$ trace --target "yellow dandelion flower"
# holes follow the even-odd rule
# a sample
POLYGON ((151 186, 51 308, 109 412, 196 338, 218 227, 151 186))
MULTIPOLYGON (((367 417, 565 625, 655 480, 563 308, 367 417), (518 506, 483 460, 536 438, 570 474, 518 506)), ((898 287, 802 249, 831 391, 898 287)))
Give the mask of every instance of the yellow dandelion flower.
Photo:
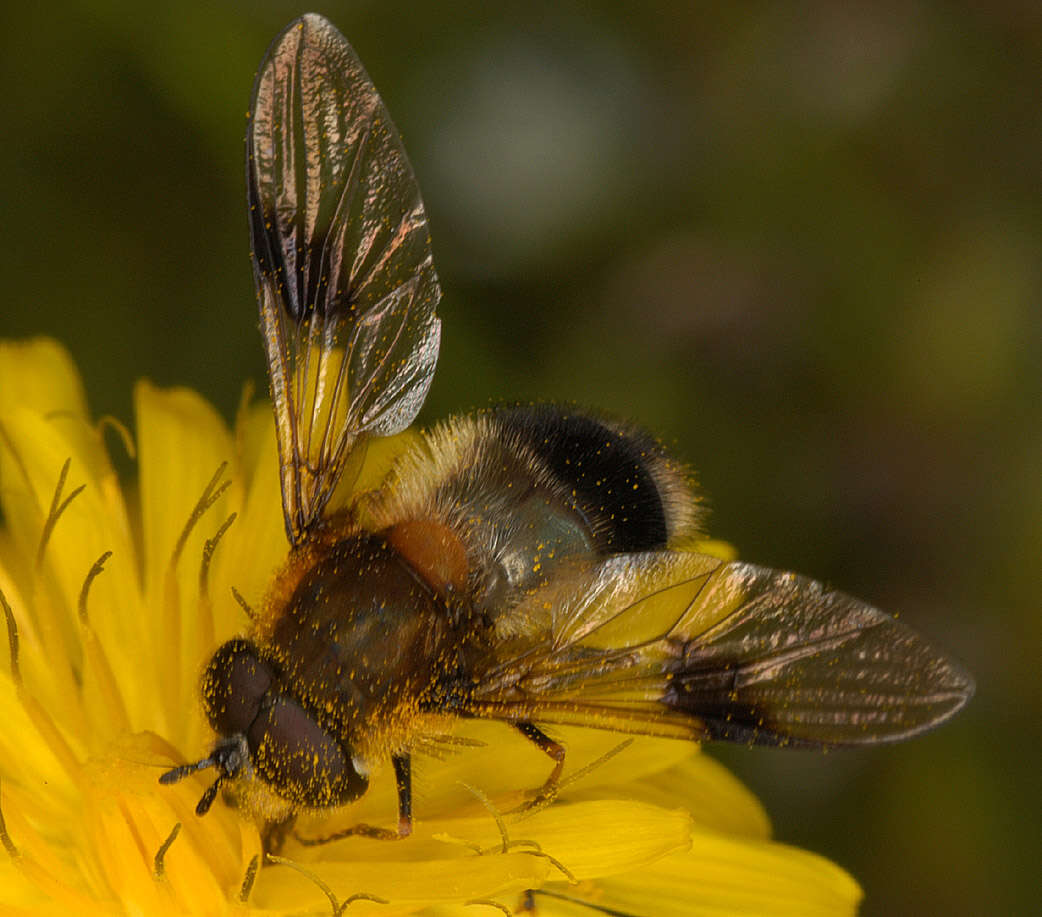
MULTIPOLYGON (((559 796, 544 808, 506 815, 546 777, 546 755, 504 725, 472 723, 460 729, 458 752, 419 760, 415 769, 416 819, 412 838, 394 842, 356 836, 312 847, 290 837, 277 856, 264 856, 259 828, 220 798, 203 819, 193 810, 207 782, 204 775, 161 787, 157 776, 213 744, 197 698, 199 674, 217 645, 246 628, 247 618, 232 589, 256 608, 287 552, 268 407, 244 410, 233 433, 201 396, 183 389, 160 390, 143 381, 136 389, 136 435, 90 418, 80 378, 65 351, 51 340, 0 345, 0 599, 9 639, 9 660, 0 669, 0 910, 6 914, 295 914, 362 913, 495 914, 527 909, 537 914, 844 914, 854 912, 861 893, 853 879, 827 860, 773 842, 760 804, 723 768, 686 742, 630 740, 592 730, 559 730, 569 752, 559 796), (120 484, 104 446, 110 427, 120 432, 139 469, 135 490, 120 484)), ((300 836, 325 837, 347 824, 389 822, 395 812, 394 774, 376 773, 369 793, 355 805, 298 823, 300 836)), ((376 478, 385 464, 377 454, 363 470, 359 487, 376 478)))

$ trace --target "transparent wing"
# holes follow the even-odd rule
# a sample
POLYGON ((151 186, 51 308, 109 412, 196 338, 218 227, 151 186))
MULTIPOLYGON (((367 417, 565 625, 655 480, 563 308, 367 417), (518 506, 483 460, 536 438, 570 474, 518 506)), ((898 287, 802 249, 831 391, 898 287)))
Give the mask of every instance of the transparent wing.
POLYGON ((427 220, 420 193, 399 136, 365 70, 344 38, 326 19, 310 13, 291 24, 269 47, 254 84, 247 138, 247 183, 253 262, 277 428, 286 529, 291 542, 296 544, 320 517, 350 454, 363 435, 389 435, 411 424, 422 405, 434 373, 440 341, 440 323, 434 312, 441 294, 432 261, 427 220))
POLYGON ((515 613, 499 622, 503 642, 487 671, 481 673, 469 711, 478 716, 549 723, 573 723, 638 733, 780 745, 835 746, 896 741, 929 729, 953 715, 973 695, 973 681, 963 669, 899 621, 859 601, 804 577, 691 553, 620 554, 586 570, 577 570, 525 600, 515 613))

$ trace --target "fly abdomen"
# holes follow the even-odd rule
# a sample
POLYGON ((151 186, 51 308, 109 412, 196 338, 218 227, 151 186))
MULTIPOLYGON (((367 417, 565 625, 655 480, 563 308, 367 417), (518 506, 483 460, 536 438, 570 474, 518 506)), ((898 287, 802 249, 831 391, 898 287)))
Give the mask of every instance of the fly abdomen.
POLYGON ((674 461, 654 439, 639 429, 554 405, 501 407, 472 417, 457 417, 434 428, 401 456, 382 486, 359 501, 360 515, 374 531, 383 531, 437 592, 470 595, 471 607, 497 618, 526 594, 546 583, 555 570, 575 559, 656 550, 698 535, 699 504, 685 467, 674 461))
POLYGON ((685 468, 670 458, 660 444, 643 430, 551 404, 502 407, 491 412, 492 427, 498 438, 529 454, 538 471, 553 483, 561 501, 584 521, 596 552, 602 554, 656 550, 664 547, 677 536, 697 533, 697 502, 685 468))

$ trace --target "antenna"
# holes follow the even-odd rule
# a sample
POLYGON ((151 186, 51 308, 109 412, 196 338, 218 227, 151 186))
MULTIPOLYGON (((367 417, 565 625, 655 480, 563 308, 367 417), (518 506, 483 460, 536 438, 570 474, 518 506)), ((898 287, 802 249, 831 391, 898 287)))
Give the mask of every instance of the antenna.
POLYGON ((249 761, 249 751, 245 736, 239 733, 221 740, 215 747, 209 756, 193 763, 180 765, 162 774, 159 778, 159 784, 171 785, 198 771, 213 767, 219 770, 217 778, 206 790, 196 806, 196 814, 201 817, 209 811, 223 782, 227 779, 237 777, 249 761))

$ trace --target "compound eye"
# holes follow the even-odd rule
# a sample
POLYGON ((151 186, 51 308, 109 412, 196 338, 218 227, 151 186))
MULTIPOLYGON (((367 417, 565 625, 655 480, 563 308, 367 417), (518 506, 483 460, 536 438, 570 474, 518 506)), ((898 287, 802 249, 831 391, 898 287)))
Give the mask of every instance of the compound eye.
POLYGON ((320 808, 340 805, 358 798, 367 790, 368 779, 357 772, 341 744, 328 734, 298 703, 286 698, 281 698, 259 713, 247 734, 253 768, 257 775, 283 797, 295 803, 320 808))
POLYGON ((247 640, 234 639, 221 646, 210 661, 202 680, 202 693, 204 705, 210 724, 219 735, 228 736, 245 733, 259 712, 262 700, 272 684, 273 674, 268 664, 259 657, 256 647, 247 640))

